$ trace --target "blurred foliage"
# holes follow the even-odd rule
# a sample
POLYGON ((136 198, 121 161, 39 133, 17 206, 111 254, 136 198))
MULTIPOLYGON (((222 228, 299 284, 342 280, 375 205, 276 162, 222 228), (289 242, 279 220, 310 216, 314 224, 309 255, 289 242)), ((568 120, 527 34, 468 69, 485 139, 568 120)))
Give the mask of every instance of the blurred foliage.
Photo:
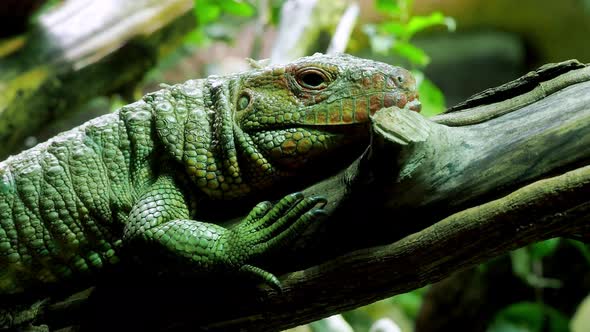
POLYGON ((590 295, 588 295, 582 302, 578 308, 576 312, 572 318, 570 326, 572 332, 585 332, 590 331, 590 295))
POLYGON ((412 37, 419 32, 438 26, 446 27, 450 32, 455 30, 455 22, 452 18, 444 16, 441 12, 436 11, 426 16, 412 15, 414 0, 375 0, 375 6, 377 11, 387 17, 386 21, 375 24, 366 24, 362 30, 368 35, 371 48, 373 53, 384 55, 394 54, 407 60, 416 77, 421 101, 423 105, 423 114, 428 117, 442 112, 446 109, 444 95, 433 83, 424 76, 422 69, 429 64, 430 58, 426 52, 411 42, 412 37))
MULTIPOLYGON (((539 298, 537 303, 515 303, 506 307, 496 314, 495 319, 487 332, 521 331, 525 332, 548 331, 554 332, 569 331, 570 320, 567 316, 546 304, 539 298)), ((590 251, 584 243, 575 240, 554 238, 514 250, 510 255, 514 275, 526 282, 529 286, 536 289, 551 288, 560 288, 562 284, 560 280, 544 278, 542 274, 543 259, 554 255, 559 246, 563 242, 576 248, 588 263, 590 268, 590 251)), ((586 318, 581 318, 580 313, 570 323, 577 326, 576 331, 590 331, 590 315, 586 318)), ((578 313, 589 312, 590 308, 586 308, 582 306, 590 306, 587 299, 578 307, 578 313)))
POLYGON ((588 264, 589 267, 590 265, 590 249, 587 244, 584 243, 580 241, 571 239, 567 239, 567 243, 575 247, 585 259, 588 264))
POLYGON ((552 255, 556 250, 560 240, 558 237, 540 242, 515 250, 510 253, 513 273, 532 287, 539 288, 559 288, 561 285, 560 281, 551 279, 544 278, 537 273, 535 267, 541 265, 544 257, 552 255))
POLYGON ((54 7, 63 1, 64 0, 48 0, 43 3, 40 7, 31 17, 31 21, 35 21, 39 16, 40 15, 44 13, 50 9, 54 7))
POLYGON ((427 79, 422 71, 418 70, 413 70, 414 77, 415 77, 418 85, 419 95, 420 101, 422 105, 422 109, 421 113, 427 117, 435 115, 444 112, 446 109, 446 105, 445 98, 442 92, 431 80, 427 79))
MULTIPOLYGON (((355 331, 369 331, 379 320, 388 319, 400 328, 401 331, 412 331, 415 320, 422 304, 424 294, 428 287, 424 287, 380 301, 374 303, 355 310, 341 314, 355 331)), ((326 329, 320 332, 327 332, 326 329)))
MULTIPOLYGON (((405 59, 416 76, 420 96, 423 106, 423 112, 424 116, 430 116, 443 112, 446 108, 444 96, 434 83, 425 77, 422 70, 430 62, 430 58, 426 52, 411 42, 412 37, 418 33, 437 26, 446 27, 450 32, 455 30, 455 21, 439 12, 434 12, 426 16, 412 15, 414 0, 375 0, 375 6, 378 12, 386 16, 389 20, 376 24, 365 24, 362 29, 368 35, 372 53, 379 55, 396 55, 405 59)), ((259 1, 256 6, 251 2, 236 0, 195 0, 195 7, 194 11, 198 25, 196 29, 186 37, 188 43, 199 46, 205 46, 213 40, 223 40, 229 43, 239 29, 239 24, 223 24, 222 19, 225 15, 243 21, 252 20, 258 11, 267 11, 271 14, 268 23, 274 25, 278 23, 280 9, 285 1, 280 0, 266 1, 259 1), (260 8, 261 4, 269 8, 260 8)))
POLYGON ((505 308, 499 312, 486 332, 542 332, 546 331, 557 332, 565 332, 569 331, 569 321, 566 316, 554 309, 542 303, 521 302, 515 303, 505 308))
POLYGON ((206 46, 213 40, 221 40, 229 42, 237 35, 240 27, 240 23, 246 22, 251 20, 259 13, 263 12, 268 13, 268 22, 263 22, 266 24, 277 25, 280 14, 280 10, 285 0, 254 1, 236 0, 195 0, 195 5, 193 10, 197 23, 197 28, 190 33, 186 38, 187 43, 199 46, 206 46), (223 18, 231 18, 233 24, 228 24, 228 20, 223 18))
MULTIPOLYGON (((219 30, 219 25, 216 24, 225 13, 236 17, 247 18, 252 17, 256 11, 254 5, 246 1, 238 0, 195 0, 195 3, 193 11, 197 21, 197 28, 190 33, 186 38, 187 42, 198 45, 206 45, 210 40, 210 34, 219 35, 215 29, 219 30)), ((226 24, 221 26, 228 26, 226 24)))

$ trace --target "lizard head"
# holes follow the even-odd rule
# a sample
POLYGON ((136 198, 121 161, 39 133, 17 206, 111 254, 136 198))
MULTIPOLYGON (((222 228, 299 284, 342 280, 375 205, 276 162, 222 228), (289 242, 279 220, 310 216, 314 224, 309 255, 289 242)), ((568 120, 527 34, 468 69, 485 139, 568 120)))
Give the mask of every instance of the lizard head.
POLYGON ((301 179, 292 175, 306 174, 303 178, 313 180, 346 165, 360 154, 368 146, 370 116, 382 108, 392 106, 419 111, 415 80, 406 69, 347 55, 325 55, 317 54, 288 64, 262 67, 224 77, 214 76, 166 88, 143 98, 153 108, 157 135, 170 156, 184 165, 189 176, 199 189, 211 197, 227 199, 244 197, 253 191, 265 190, 284 178, 301 179))
POLYGON ((255 150, 264 157, 269 166, 284 171, 298 170, 316 160, 354 150, 355 146, 367 147, 359 142, 368 142, 368 131, 369 117, 381 108, 392 106, 420 111, 415 80, 409 71, 383 63, 359 58, 348 55, 328 55, 316 54, 285 65, 270 66, 249 72, 242 77, 239 87, 234 91, 235 123, 247 138, 244 142, 251 146, 247 151, 255 150))

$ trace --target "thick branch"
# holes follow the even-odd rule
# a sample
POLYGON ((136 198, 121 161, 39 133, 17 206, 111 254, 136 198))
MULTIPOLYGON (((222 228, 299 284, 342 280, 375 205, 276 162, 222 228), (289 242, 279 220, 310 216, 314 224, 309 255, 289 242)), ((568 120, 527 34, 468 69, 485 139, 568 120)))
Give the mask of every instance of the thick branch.
POLYGON ((239 328, 245 330, 271 330, 284 328, 311 321, 417 288, 439 280, 457 270, 483 262, 488 259, 516 248, 547 238, 566 234, 581 227, 586 227, 590 219, 590 203, 587 199, 590 195, 590 165, 550 179, 542 180, 518 190, 500 199, 454 214, 427 228, 389 245, 360 250, 339 257, 327 263, 287 275, 283 281, 285 288, 281 295, 267 289, 265 300, 254 308, 249 304, 248 311, 255 314, 237 322, 233 320, 211 325, 216 330, 230 330, 239 328))
POLYGON ((590 142, 590 81, 568 87, 534 103, 497 118, 477 124, 458 127, 449 127, 437 124, 410 112, 397 112, 377 113, 377 136, 382 150, 400 150, 399 158, 394 159, 382 153, 377 157, 378 163, 395 163, 400 170, 398 175, 386 167, 383 172, 391 191, 387 196, 391 199, 386 203, 392 208, 431 209, 439 205, 438 215, 461 206, 470 205, 490 194, 497 195, 568 166, 588 159, 587 147, 590 142), (422 142, 401 146, 389 137, 400 130, 400 123, 420 124, 430 136, 422 142))

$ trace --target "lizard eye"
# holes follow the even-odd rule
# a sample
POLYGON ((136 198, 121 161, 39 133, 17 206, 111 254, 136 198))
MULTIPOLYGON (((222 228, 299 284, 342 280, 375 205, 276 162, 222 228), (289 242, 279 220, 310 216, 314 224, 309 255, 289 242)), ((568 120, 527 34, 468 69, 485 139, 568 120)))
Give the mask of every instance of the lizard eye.
POLYGON ((317 90, 325 88, 327 86, 328 80, 327 76, 321 71, 317 69, 314 68, 310 69, 305 69, 297 73, 296 78, 297 82, 303 87, 308 89, 317 90))
POLYGON ((245 109, 250 103, 250 96, 246 93, 242 93, 238 100, 238 111, 241 111, 245 109))

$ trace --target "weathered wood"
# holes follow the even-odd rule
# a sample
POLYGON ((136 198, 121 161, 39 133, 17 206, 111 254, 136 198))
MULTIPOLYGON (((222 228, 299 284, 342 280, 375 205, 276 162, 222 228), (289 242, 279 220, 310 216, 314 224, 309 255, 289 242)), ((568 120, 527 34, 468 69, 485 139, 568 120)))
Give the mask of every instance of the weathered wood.
MULTIPOLYGON (((434 123, 409 112, 397 112, 385 113, 381 122, 387 121, 394 127, 410 115, 406 122, 421 123, 428 127, 431 137, 423 143, 401 148, 401 158, 408 158, 396 161, 402 163, 400 174, 392 182, 389 205, 393 208, 403 207, 424 208, 434 205, 444 205, 451 209, 465 204, 485 194, 509 190, 535 179, 582 160, 586 155, 590 141, 590 82, 585 82, 567 88, 545 98, 540 102, 529 105, 498 118, 469 126, 449 127, 434 123), (409 158, 423 158, 415 161, 409 158)), ((392 145, 391 139, 384 142, 392 145)))
POLYGON ((49 121, 66 116, 91 98, 127 89, 139 82, 144 75, 160 58, 176 48, 185 34, 193 28, 195 21, 190 10, 193 4, 191 0, 158 1, 152 0, 131 1, 111 0, 105 1, 69 0, 39 18, 38 22, 26 37, 6 41, 0 45, 0 139, 3 143, 0 147, 0 160, 21 149, 25 138, 33 135, 49 121))
MULTIPOLYGON (((585 67, 585 65, 576 60, 568 60, 563 62, 547 64, 534 71, 532 71, 521 77, 515 80, 494 88, 487 89, 448 109, 444 114, 461 111, 483 105, 487 105, 517 97, 538 88, 545 83, 565 74, 567 72, 585 67)), ((442 123, 440 120, 434 122, 442 123)))

